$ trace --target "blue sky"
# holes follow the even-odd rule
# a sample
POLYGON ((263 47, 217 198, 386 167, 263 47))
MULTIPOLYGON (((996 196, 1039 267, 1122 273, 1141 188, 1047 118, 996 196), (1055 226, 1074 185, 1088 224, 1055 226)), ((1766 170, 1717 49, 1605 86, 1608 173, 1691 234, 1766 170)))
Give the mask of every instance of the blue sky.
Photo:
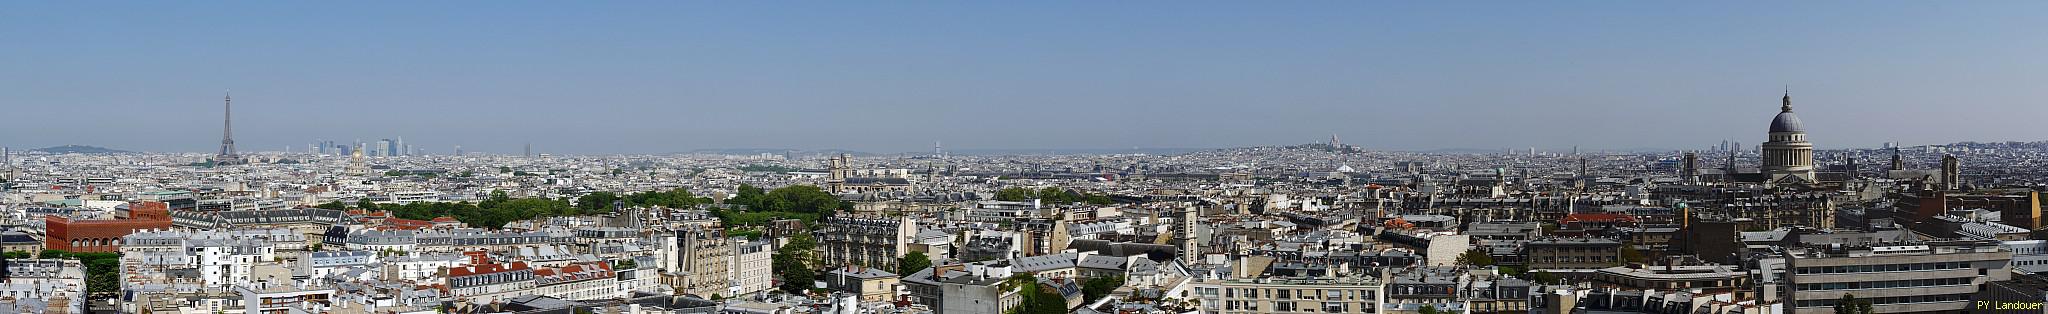
POLYGON ((1336 134, 1349 143, 1380 149, 1497 148, 1695 148, 1729 139, 1759 143, 1786 84, 1814 140, 1822 148, 2004 140, 2044 140, 2048 75, 2048 2, 1633 2, 1605 1, 1424 3, 1309 1, 1276 3, 1151 1, 1037 2, 604 2, 492 1, 313 3, 210 1, 206 2, 7 2, 0 8, 0 113, 0 144, 19 148, 82 144, 151 151, 211 151, 217 143, 221 92, 235 90, 238 139, 244 150, 301 149, 311 141, 405 137, 423 149, 517 152, 524 141, 556 153, 647 153, 734 147, 843 148, 878 152, 923 151, 935 140, 957 149, 1019 149, 1246 146, 1311 142, 1336 134))

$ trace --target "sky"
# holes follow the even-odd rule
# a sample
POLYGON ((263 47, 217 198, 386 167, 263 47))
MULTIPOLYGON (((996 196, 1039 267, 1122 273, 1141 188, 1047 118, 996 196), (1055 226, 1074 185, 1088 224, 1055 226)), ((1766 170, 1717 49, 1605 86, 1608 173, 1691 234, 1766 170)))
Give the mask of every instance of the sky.
POLYGON ((934 141, 954 150, 1238 147, 1319 142, 1338 135, 1343 143, 1384 150, 1703 148, 1727 139, 1760 143, 1787 86, 1812 140, 1820 148, 1874 147, 1892 141, 1913 145, 1967 141, 2048 140, 2048 56, 2048 1, 1827 1, 1797 2, 1527 1, 1390 2, 1370 1, 1207 2, 1203 1, 601 1, 375 1, 323 3, 259 1, 16 1, 0 3, 0 145, 18 149, 73 144, 159 152, 208 152, 218 149, 222 93, 233 90, 236 139, 242 151, 302 150, 315 140, 362 141, 401 137, 423 150, 516 153, 530 141, 538 152, 570 154, 659 153, 718 148, 848 149, 875 152, 929 151, 934 141))

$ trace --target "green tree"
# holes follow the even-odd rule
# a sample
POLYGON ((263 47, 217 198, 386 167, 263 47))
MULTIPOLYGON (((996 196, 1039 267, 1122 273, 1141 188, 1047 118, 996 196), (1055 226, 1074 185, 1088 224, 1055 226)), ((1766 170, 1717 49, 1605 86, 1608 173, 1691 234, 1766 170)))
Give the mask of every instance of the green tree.
POLYGON ((370 210, 374 210, 378 209, 378 205, 372 201, 368 198, 362 198, 357 201, 356 207, 361 209, 370 210))
POLYGON ((1647 258, 1644 253, 1641 252, 1632 245, 1623 245, 1620 249, 1620 257, 1624 263, 1640 263, 1645 262, 1647 258))
POLYGON ((610 211, 616 202, 622 200, 616 193, 599 191, 587 194, 576 199, 576 207, 586 214, 602 213, 610 211))
POLYGON ((340 201, 332 201, 320 204, 313 207, 334 210, 343 210, 347 209, 348 205, 340 201))
POLYGON ((1068 191, 1055 187, 1047 187, 1039 190, 1036 196, 1043 201, 1048 203, 1061 204, 1070 203, 1068 191))
POLYGON ((776 253, 772 255, 772 266, 775 272, 782 277, 782 290, 791 293, 801 293, 810 289, 814 285, 816 274, 810 267, 812 263, 813 251, 816 246, 816 241, 808 235, 800 233, 791 237, 788 243, 777 249, 776 253))
POLYGON ((1105 276, 1103 277, 1090 278, 1083 282, 1084 303, 1092 303, 1098 300, 1124 285, 1125 279, 1119 276, 1105 276))
POLYGON ((1855 298, 1852 294, 1844 294, 1836 303, 1833 307, 1834 314, 1869 314, 1873 313, 1872 304, 1868 301, 1855 298))
POLYGON ((15 259, 23 259, 32 258, 31 253, 24 251, 7 251, 0 254, 0 258, 15 259))
POLYGON ((1016 307, 1004 312, 1008 314, 1047 314, 1068 313, 1064 297, 1046 286, 1039 284, 1034 276, 1028 273, 1018 273, 1005 280, 1006 289, 1017 289, 1022 300, 1016 307))
POLYGON ((708 200, 697 197, 685 189, 675 189, 668 191, 653 191, 629 194, 623 197, 628 206, 637 207, 645 206, 671 208, 693 208, 696 204, 708 203, 708 200))
POLYGON ((1086 203, 1094 205, 1107 205, 1115 203, 1115 201, 1107 196, 1095 194, 1089 194, 1085 200, 1086 203))
POLYGON ((1538 270, 1525 273, 1527 278, 1526 279, 1540 284, 1553 285, 1561 283, 1562 279, 1556 275, 1542 270, 1538 270))
POLYGON ((908 276, 931 266, 932 263, 930 259, 924 252, 916 251, 912 251, 907 254, 901 259, 900 266, 896 273, 900 276, 908 276))
POLYGON ((1418 312, 1421 314, 1439 314, 1440 312, 1432 305, 1424 305, 1419 308, 1418 312))
POLYGON ((1485 250, 1479 249, 1472 249, 1461 254, 1457 257, 1456 262, 1461 265, 1474 266, 1489 266, 1495 263, 1491 256, 1485 250))
POLYGON ((827 213, 847 207, 838 197, 827 192, 816 186, 808 185, 792 185, 772 190, 765 196, 776 204, 767 209, 773 211, 790 211, 810 213, 827 213))
POLYGON ((742 184, 735 191, 734 195, 728 201, 728 203, 748 206, 753 207, 759 207, 761 200, 765 195, 765 191, 761 188, 746 184, 742 184))
POLYGON ((495 207, 499 204, 504 202, 510 200, 509 194, 502 190, 496 190, 494 189, 485 200, 481 201, 478 205, 478 207, 488 208, 495 207))
POLYGON ((1010 188, 1005 188, 997 191, 996 195, 996 199, 1002 201, 1027 201, 1036 198, 1037 192, 1027 188, 1014 187, 1010 188))
POLYGON ((43 258, 66 259, 79 260, 86 268, 86 291, 91 294, 109 294, 116 293, 120 289, 119 282, 119 253, 77 253, 46 249, 40 254, 43 258))

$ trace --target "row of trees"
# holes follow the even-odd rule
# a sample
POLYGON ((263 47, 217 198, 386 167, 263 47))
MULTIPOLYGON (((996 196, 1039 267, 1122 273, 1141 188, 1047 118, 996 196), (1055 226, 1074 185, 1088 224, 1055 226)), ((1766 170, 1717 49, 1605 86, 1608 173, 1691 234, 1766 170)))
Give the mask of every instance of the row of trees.
POLYGON ((716 216, 727 226, 747 226, 762 225, 777 219, 797 219, 805 221, 806 225, 840 211, 852 209, 852 203, 840 200, 837 196, 811 185, 793 185, 770 190, 743 184, 737 190, 734 196, 725 203, 729 205, 737 205, 731 208, 713 207, 710 213, 716 216))
MULTIPOLYGON (((490 197, 483 201, 474 204, 466 202, 420 202, 401 205, 395 204, 377 204, 366 199, 357 202, 352 208, 389 211, 394 217, 406 219, 425 220, 440 217, 452 217, 469 225, 482 227, 499 228, 510 222, 541 217, 564 216, 587 214, 566 200, 538 198, 509 198, 503 191, 494 191, 490 197)), ((337 201, 318 205, 314 207, 339 210, 347 209, 352 206, 337 201)))
POLYGON ((622 203, 627 207, 693 208, 697 205, 710 203, 711 199, 697 196, 685 189, 675 189, 668 191, 653 191, 629 194, 621 196, 611 192, 592 192, 576 199, 575 206, 580 210, 591 212, 607 212, 616 205, 622 203))
POLYGON ((742 184, 736 191, 734 197, 728 200, 728 204, 744 205, 755 211, 813 213, 827 216, 831 213, 841 210, 851 209, 852 203, 841 200, 836 196, 816 186, 808 185, 792 185, 766 191, 758 187, 742 184))
MULTIPOLYGON (((626 207, 694 208, 698 205, 712 203, 713 199, 697 196, 683 188, 666 191, 651 191, 621 195, 611 192, 593 192, 574 199, 512 198, 502 191, 493 191, 488 198, 473 204, 466 202, 424 202, 405 204, 377 204, 366 199, 358 201, 352 208, 389 211, 398 218, 424 220, 447 216, 474 226, 498 228, 510 222, 545 217, 606 214, 622 203, 626 207)), ((727 204, 740 206, 745 210, 735 210, 714 207, 711 213, 730 226, 760 225, 775 219, 799 219, 811 222, 839 211, 851 209, 852 205, 815 186, 795 185, 769 190, 743 184, 727 204)), ((340 210, 351 208, 350 204, 337 201, 314 206, 321 208, 340 210)))
MULTIPOLYGON (((378 204, 365 199, 354 204, 354 208, 389 211, 396 217, 406 219, 425 220, 441 217, 451 217, 473 226, 499 228, 510 222, 545 217, 588 215, 611 213, 616 202, 623 202, 629 207, 656 206, 675 208, 690 208, 696 205, 709 202, 708 198, 697 197, 686 190, 676 189, 668 191, 651 191, 620 196, 611 192, 597 192, 588 194, 573 201, 566 199, 528 198, 512 198, 503 191, 493 191, 489 197, 477 203, 461 202, 420 202, 401 205, 395 204, 378 204)), ((340 210, 351 208, 348 204, 336 201, 314 206, 320 208, 340 210)))
POLYGON ((1074 190, 1068 190, 1055 187, 1048 187, 1036 190, 1021 187, 999 189, 996 194, 996 199, 1003 201, 1027 201, 1033 199, 1038 199, 1042 202, 1055 204, 1084 203, 1099 205, 1105 205, 1114 203, 1114 201, 1105 195, 1079 192, 1074 190))

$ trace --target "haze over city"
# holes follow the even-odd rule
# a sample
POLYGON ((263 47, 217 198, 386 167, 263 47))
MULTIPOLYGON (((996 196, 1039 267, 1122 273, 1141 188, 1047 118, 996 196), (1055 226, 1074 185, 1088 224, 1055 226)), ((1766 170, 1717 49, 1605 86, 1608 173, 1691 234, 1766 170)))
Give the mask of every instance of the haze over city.
POLYGON ((2048 313, 2048 136, 2041 119, 2048 116, 2048 1, 1909 2, 1333 1, 763 2, 595 1, 125 2, 0 2, 0 214, 0 313, 643 314, 1805 314, 2048 313))
POLYGON ((301 150, 310 142, 402 137, 430 152, 448 152, 456 144, 475 152, 518 153, 527 142, 550 153, 659 153, 715 148, 846 149, 881 153, 927 151, 936 140, 955 150, 1018 149, 1214 148, 1311 142, 1339 134, 1346 143, 1377 150, 1496 149, 1693 149, 1730 139, 1754 144, 1787 85, 1819 148, 1874 147, 1891 140, 1911 145, 1974 141, 2041 141, 2048 51, 2048 2, 1402 3, 1047 2, 1024 4, 961 3, 401 2, 318 5, 250 1, 136 3, 14 2, 0 7, 0 109, 15 119, 0 125, 0 143, 17 149, 73 144, 159 152, 209 152, 217 146, 223 91, 234 90, 237 140, 246 151, 301 150))

